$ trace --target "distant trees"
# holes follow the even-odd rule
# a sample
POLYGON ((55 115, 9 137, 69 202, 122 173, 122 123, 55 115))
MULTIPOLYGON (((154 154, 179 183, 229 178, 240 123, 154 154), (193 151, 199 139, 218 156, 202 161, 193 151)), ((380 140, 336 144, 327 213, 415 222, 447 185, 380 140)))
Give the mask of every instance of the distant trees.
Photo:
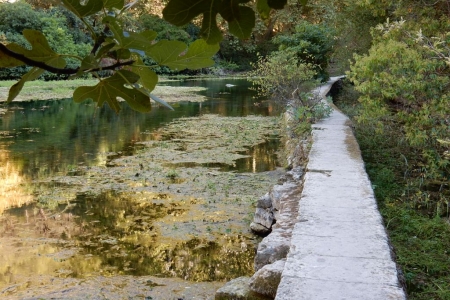
POLYGON ((62 0, 63 5, 42 10, 34 10, 28 3, 0 3, 0 23, 3 24, 0 46, 0 68, 4 72, 2 78, 21 78, 10 90, 7 101, 12 101, 20 92, 25 82, 40 78, 49 79, 83 77, 89 75, 100 79, 96 86, 85 86, 77 88, 74 92, 74 102, 80 102, 86 99, 93 99, 100 106, 106 103, 117 112, 121 109, 117 98, 124 99, 133 109, 143 112, 149 111, 151 107, 150 98, 165 104, 162 100, 150 94, 159 79, 153 69, 162 66, 175 70, 181 70, 186 68, 197 69, 212 65, 214 61, 210 58, 218 51, 218 45, 209 45, 203 40, 198 40, 188 45, 180 41, 170 40, 156 40, 158 33, 152 30, 138 30, 126 13, 132 5, 125 4, 123 0, 113 1, 88 1, 82 4, 77 0, 62 0), (151 59, 150 65, 143 62, 147 58, 151 59))
MULTIPOLYGON (((196 33, 194 28, 190 28, 194 34, 202 38, 188 45, 180 41, 170 40, 158 40, 158 32, 151 30, 138 31, 129 17, 136 2, 127 3, 123 0, 92 0, 80 2, 80 0, 63 0, 59 2, 69 13, 55 13, 49 18, 45 14, 53 12, 51 6, 45 10, 35 11, 25 4, 2 3, 0 8, 5 20, 16 14, 10 12, 15 9, 19 18, 12 20, 13 26, 4 29, 0 44, 0 67, 9 69, 19 67, 18 72, 7 74, 17 76, 24 67, 26 72, 16 84, 11 87, 7 101, 12 101, 20 92, 25 82, 39 78, 48 72, 54 74, 48 78, 94 76, 99 79, 98 85, 79 87, 74 92, 74 100, 78 102, 91 98, 101 106, 106 103, 117 112, 121 109, 117 98, 124 99, 134 109, 144 112, 151 110, 150 99, 166 104, 150 94, 159 80, 154 68, 166 67, 176 71, 187 69, 200 69, 215 64, 211 58, 219 49, 218 43, 223 39, 222 28, 226 27, 228 32, 241 39, 246 39, 250 37, 255 26, 255 9, 263 18, 268 16, 272 9, 282 9, 285 5, 287 0, 258 0, 255 8, 244 5, 248 1, 182 0, 171 0, 164 4, 162 12, 165 20, 176 26, 186 26, 199 17, 200 30, 196 33), (72 14, 75 22, 79 22, 76 27, 88 35, 89 43, 79 42, 75 44, 75 39, 82 38, 83 34, 72 35, 64 20, 70 21, 72 14), (30 22, 22 32, 23 36, 19 37, 21 18, 23 23, 30 22), (108 78, 101 78, 108 71, 108 78)), ((168 29, 167 25, 155 22, 151 18, 143 21, 152 23, 152 27, 163 25, 159 30, 168 29)), ((169 35, 180 34, 175 30, 171 30, 169 35)), ((42 1, 36 1, 35 5, 43 6, 42 1)), ((305 5, 306 0, 298 0, 305 5)))
MULTIPOLYGON (((83 24, 78 20, 74 14, 59 7, 54 7, 47 10, 36 10, 30 4, 20 1, 13 3, 8 3, 0 4, 0 41, 7 43, 16 43, 22 47, 29 47, 30 45, 22 34, 24 29, 31 29, 41 31, 46 37, 51 49, 58 53, 63 53, 72 56, 77 56, 82 57, 88 54, 91 48, 91 39, 87 33, 83 24)), ((0 68, 0 80, 4 80, 19 79, 31 69, 31 67, 23 65, 10 68, 0 68)), ((47 72, 41 75, 41 78, 46 80, 66 78, 69 75, 60 75, 47 72)), ((67 67, 76 67, 78 63, 76 59, 67 57, 67 67)))

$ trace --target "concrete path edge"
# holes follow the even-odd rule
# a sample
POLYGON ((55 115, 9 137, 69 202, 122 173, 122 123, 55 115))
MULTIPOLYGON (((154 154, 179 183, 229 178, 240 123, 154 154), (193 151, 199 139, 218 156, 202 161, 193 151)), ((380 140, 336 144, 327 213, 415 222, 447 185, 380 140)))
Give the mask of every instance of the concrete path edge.
MULTIPOLYGON (((332 104, 328 104, 334 109, 329 117, 313 125, 312 145, 304 179, 299 211, 292 235, 290 247, 275 300, 354 300, 358 299, 371 300, 406 299, 406 295, 399 282, 397 267, 392 257, 388 239, 369 178, 366 172, 357 141, 353 134, 350 120, 332 104)), ((316 91, 326 104, 325 98, 334 83, 343 77, 333 77, 316 91)))

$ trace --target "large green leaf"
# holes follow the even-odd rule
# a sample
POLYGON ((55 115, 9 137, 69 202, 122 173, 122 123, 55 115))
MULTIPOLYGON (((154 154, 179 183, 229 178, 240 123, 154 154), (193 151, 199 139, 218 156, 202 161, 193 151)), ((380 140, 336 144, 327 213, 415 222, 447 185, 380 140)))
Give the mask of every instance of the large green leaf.
POLYGON ((66 62, 63 57, 52 50, 49 45, 47 40, 43 34, 36 30, 26 29, 23 31, 23 35, 28 41, 32 47, 31 51, 19 45, 14 43, 8 44, 8 49, 9 49, 19 54, 21 54, 35 61, 44 62, 48 65, 53 67, 62 68, 66 67, 66 62))
POLYGON ((219 44, 209 45, 204 39, 199 39, 192 43, 188 48, 184 43, 176 41, 161 41, 154 45, 155 46, 146 53, 161 65, 165 65, 173 70, 182 70, 187 68, 192 69, 198 69, 211 66, 214 64, 212 57, 219 49, 219 44))
MULTIPOLYGON (((246 8, 240 4, 249 2, 249 0, 170 0, 163 11, 164 19, 175 25, 180 26, 184 25, 190 22, 199 15, 203 15, 201 30, 201 36, 210 44, 214 44, 218 42, 223 38, 220 30, 217 25, 217 14, 220 14, 229 24, 231 32, 239 37, 249 37, 254 25, 254 14, 250 14, 250 8, 246 8)), ((271 8, 280 9, 286 5, 287 0, 258 0, 257 7, 262 16, 267 18, 271 8)), ((303 3, 307 0, 298 0, 303 3)))
POLYGON ((70 79, 72 79, 82 75, 82 74, 91 69, 95 69, 100 67, 99 61, 95 58, 94 54, 89 54, 83 58, 82 62, 77 73, 71 76, 70 79))
POLYGON ((103 4, 103 7, 108 9, 115 8, 119 10, 121 10, 123 8, 124 4, 124 0, 102 0, 103 4))
POLYGON ((21 61, 14 58, 10 56, 5 52, 2 51, 2 47, 8 48, 8 45, 4 46, 6 45, 1 44, 0 47, 0 68, 7 68, 19 66, 24 65, 25 64, 21 61))
POLYGON ((79 87, 74 91, 73 98, 75 102, 79 103, 87 99, 91 99, 96 102, 100 108, 106 102, 115 112, 119 112, 121 108, 117 99, 120 98, 124 99, 130 106, 133 109, 140 112, 147 112, 151 110, 151 105, 149 96, 132 87, 132 85, 139 80, 139 75, 127 70, 122 70, 117 72, 112 76, 99 82, 96 86, 85 86, 79 87))
POLYGON ((210 11, 210 12, 218 10, 218 5, 220 4, 220 0, 170 0, 169 2, 163 10, 163 15, 166 20, 173 24, 177 26, 181 26, 187 24, 191 21, 197 16, 206 12, 210 11))
MULTIPOLYGON (((221 1, 219 10, 221 15, 226 21, 230 22, 239 17, 240 11, 239 12, 240 7, 239 4, 243 1, 239 0, 230 0, 228 1, 221 1)), ((247 2, 249 1, 244 1, 247 2)))
POLYGON ((80 70, 83 71, 90 69, 98 68, 99 67, 99 63, 98 62, 95 58, 93 54, 90 54, 83 58, 80 68, 80 70))
POLYGON ((268 0, 257 0, 257 4, 256 7, 258 12, 263 20, 265 20, 269 18, 271 9, 268 4, 267 1, 268 0))
MULTIPOLYGON (((203 14, 203 21, 200 34, 207 42, 213 44, 218 42, 222 39, 222 35, 217 25, 217 20, 216 22, 217 14, 223 9, 227 9, 224 13, 229 20, 233 19, 232 10, 228 9, 226 5, 223 5, 222 0, 170 0, 166 7, 164 8, 163 15, 166 20, 177 26, 185 25, 194 19, 198 15, 203 14)), ((233 2, 236 0, 227 0, 233 2)))
POLYGON ((158 64, 163 65, 169 62, 176 60, 179 56, 182 53, 187 50, 187 45, 180 41, 175 41, 161 40, 146 51, 146 54, 155 60, 158 64))
POLYGON ((39 76, 45 72, 45 70, 35 67, 28 72, 24 75, 22 77, 19 81, 10 88, 8 97, 7 102, 11 102, 15 99, 22 89, 25 83, 25 82, 34 80, 38 78, 39 76))
POLYGON ((117 42, 120 47, 118 48, 140 50, 144 51, 150 48, 153 44, 153 40, 157 37, 157 33, 153 31, 149 30, 143 31, 139 33, 128 32, 124 33, 122 27, 118 24, 116 19, 110 16, 108 16, 103 19, 103 23, 108 25, 109 29, 112 31, 117 42))
POLYGON ((148 67, 144 65, 144 64, 138 55, 135 60, 135 62, 131 67, 131 71, 139 75, 140 78, 138 82, 140 84, 149 92, 151 92, 155 87, 158 81, 158 77, 157 74, 148 67))
POLYGON ((202 25, 200 32, 201 37, 210 44, 216 44, 220 42, 223 38, 223 36, 220 30, 217 25, 217 23, 216 14, 209 13, 205 13, 203 16, 203 20, 202 25))
POLYGON ((186 68, 193 69, 198 69, 213 66, 214 62, 211 57, 216 54, 220 50, 219 44, 209 45, 204 39, 199 39, 192 43, 189 47, 187 53, 178 57, 175 61, 164 64, 172 69, 177 70, 181 70, 186 68))
POLYGON ((149 48, 153 45, 153 41, 157 36, 157 32, 150 30, 146 30, 139 33, 129 32, 127 37, 124 38, 123 42, 123 46, 132 49, 142 50, 144 51, 149 48))
POLYGON ((252 8, 246 7, 239 7, 240 14, 239 12, 239 17, 230 22, 229 23, 229 31, 238 38, 245 39, 249 38, 255 25, 255 14, 252 8))
POLYGON ((103 56, 105 53, 109 52, 113 48, 116 46, 115 42, 110 42, 112 43, 104 43, 104 45, 98 50, 96 55, 95 58, 99 58, 103 56))
MULTIPOLYGON (((89 0, 84 2, 84 4, 81 4, 79 0, 61 0, 64 6, 71 11, 76 15, 81 18, 91 15, 92 15, 102 10, 103 6, 103 1, 95 0, 89 0)), ((105 2, 109 2, 110 1, 104 0, 105 2)))

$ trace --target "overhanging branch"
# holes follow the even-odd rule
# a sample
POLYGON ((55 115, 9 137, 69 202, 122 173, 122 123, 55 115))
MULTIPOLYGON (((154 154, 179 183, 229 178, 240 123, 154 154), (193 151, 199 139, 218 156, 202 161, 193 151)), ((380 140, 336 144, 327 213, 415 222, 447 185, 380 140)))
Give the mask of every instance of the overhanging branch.
MULTIPOLYGON (((41 61, 37 61, 25 56, 25 55, 14 52, 9 49, 2 43, 0 43, 0 51, 11 57, 20 61, 30 66, 37 67, 43 69, 52 73, 63 75, 72 75, 77 73, 81 68, 59 68, 53 67, 41 61)), ((91 72, 95 72, 103 70, 114 70, 122 66, 131 65, 136 61, 133 60, 122 62, 118 62, 114 64, 109 66, 90 69, 85 71, 91 72)))

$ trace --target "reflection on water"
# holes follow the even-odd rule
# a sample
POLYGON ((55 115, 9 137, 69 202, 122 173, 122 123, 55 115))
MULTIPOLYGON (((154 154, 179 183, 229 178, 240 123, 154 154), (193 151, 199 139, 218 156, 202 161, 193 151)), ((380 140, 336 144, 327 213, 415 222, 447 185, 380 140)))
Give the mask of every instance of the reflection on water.
MULTIPOLYGON (((174 239, 164 235, 157 223, 166 218, 180 219, 190 204, 180 205, 179 198, 176 202, 173 195, 166 193, 114 193, 106 191, 100 195, 79 194, 76 199, 68 198, 52 183, 35 185, 32 196, 29 185, 52 176, 64 174, 79 175, 77 169, 79 165, 91 166, 102 165, 116 156, 132 154, 139 146, 137 142, 158 138, 148 133, 177 118, 210 114, 218 114, 223 116, 272 115, 272 108, 269 102, 254 99, 246 80, 230 80, 222 81, 196 80, 170 83, 172 85, 196 85, 209 87, 204 93, 209 99, 203 103, 180 102, 175 105, 175 111, 157 107, 147 114, 137 113, 126 107, 118 116, 106 107, 99 109, 92 103, 76 104, 71 100, 25 102, 16 104, 18 109, 10 111, 0 118, 0 266, 0 287, 19 281, 18 277, 34 276, 38 274, 55 275, 59 277, 86 277, 92 275, 115 275, 122 274, 145 275, 150 274, 196 281, 206 281, 230 279, 253 272, 253 242, 251 237, 237 232, 242 232, 222 221, 222 232, 201 223, 206 221, 199 219, 190 221, 189 228, 180 222, 168 230, 179 231, 183 239, 174 239), (59 190, 47 198, 41 200, 39 189, 59 190), (191 235, 193 226, 202 226, 203 234, 191 235), (235 84, 226 88, 225 83, 235 84), (8 207, 15 207, 5 212, 8 207)), ((259 172, 276 168, 275 152, 279 142, 275 138, 242 153, 247 157, 236 160, 234 166, 207 166, 220 167, 222 171, 259 172)))
POLYGON ((14 163, 9 160, 9 151, 0 151, 0 216, 6 208, 13 206, 20 206, 27 203, 33 201, 33 197, 30 195, 30 191, 26 184, 25 179, 21 176, 20 171, 20 166, 16 166, 14 163))
POLYGON ((279 138, 274 138, 255 146, 248 150, 240 152, 238 153, 247 156, 242 158, 237 159, 233 165, 222 163, 198 163, 194 162, 174 163, 166 163, 165 166, 170 167, 185 167, 189 168, 201 166, 212 168, 217 168, 221 171, 251 172, 253 173, 274 170, 278 166, 278 162, 276 158, 276 151, 280 143, 279 138))
POLYGON ((0 146, 9 152, 8 160, 17 165, 21 175, 30 178, 36 179, 64 173, 80 164, 89 165, 104 163, 108 153, 122 151, 133 146, 135 142, 151 139, 150 135, 141 135, 145 131, 149 132, 179 117, 197 116, 203 114, 218 114, 224 116, 245 116, 250 114, 265 115, 272 115, 272 110, 270 102, 253 99, 254 92, 248 90, 249 84, 246 80, 195 80, 180 82, 169 82, 170 85, 192 85, 209 87, 205 92, 208 101, 201 103, 192 103, 187 101, 176 103, 174 111, 155 106, 151 112, 146 114, 135 112, 125 105, 120 114, 116 114, 106 106, 99 109, 92 103, 75 104, 71 99, 52 101, 39 101, 19 103, 14 105, 21 109, 11 110, 0 118, 0 130, 6 134, 0 134, 0 146), (226 88, 225 83, 231 83, 237 85, 231 88, 226 88), (255 103, 262 104, 255 107, 255 103))
MULTIPOLYGON (((192 281, 212 281, 230 279, 253 271, 253 252, 242 246, 250 242, 245 236, 222 234, 218 241, 202 237, 191 236, 182 241, 162 236, 154 222, 168 215, 176 216, 183 213, 183 208, 175 201, 171 201, 171 195, 159 193, 119 194, 108 192, 98 196, 80 195, 69 205, 60 207, 64 212, 52 216, 42 213, 34 204, 10 210, 10 220, 3 220, 3 238, 18 238, 25 232, 33 238, 22 239, 14 244, 15 251, 12 253, 0 247, 0 258, 3 263, 0 267, 0 286, 12 282, 11 274, 21 274, 21 276, 31 276, 37 274, 55 274, 59 276, 84 277, 96 275, 146 275, 150 274, 167 277, 177 277, 192 281), (51 243, 60 238, 64 243, 51 243)), ((183 230, 183 228, 175 228, 172 230, 183 230)))
MULTIPOLYGON (((35 179, 40 179, 59 174, 66 174, 74 170, 80 165, 95 165, 104 164, 111 153, 130 154, 139 146, 135 143, 155 138, 151 135, 146 134, 179 117, 197 116, 210 113, 225 116, 246 116, 252 114, 268 116, 274 113, 270 102, 254 98, 255 93, 248 89, 251 83, 242 79, 231 79, 227 80, 196 80, 172 81, 163 84, 175 86, 200 86, 209 88, 202 93, 209 99, 203 103, 192 103, 187 101, 176 103, 174 112, 157 106, 148 114, 137 113, 125 105, 119 116, 107 107, 98 108, 92 103, 75 104, 71 99, 15 103, 14 108, 0 117, 0 173, 5 183, 14 181, 14 189, 11 184, 1 187, 8 189, 9 193, 0 199, 0 214, 5 207, 26 203, 31 200, 25 196, 9 197, 13 190, 20 195, 26 182, 35 179), (228 88, 226 84, 234 84, 228 88)), ((251 157, 236 162, 236 169, 241 172, 270 170, 274 168, 275 164, 266 165, 268 160, 275 161, 271 147, 278 147, 271 141, 268 146, 261 146, 268 150, 261 151, 257 150, 248 152, 251 157), (261 160, 255 159, 262 153, 266 158, 261 160)), ((222 170, 231 170, 228 165, 222 170)))

